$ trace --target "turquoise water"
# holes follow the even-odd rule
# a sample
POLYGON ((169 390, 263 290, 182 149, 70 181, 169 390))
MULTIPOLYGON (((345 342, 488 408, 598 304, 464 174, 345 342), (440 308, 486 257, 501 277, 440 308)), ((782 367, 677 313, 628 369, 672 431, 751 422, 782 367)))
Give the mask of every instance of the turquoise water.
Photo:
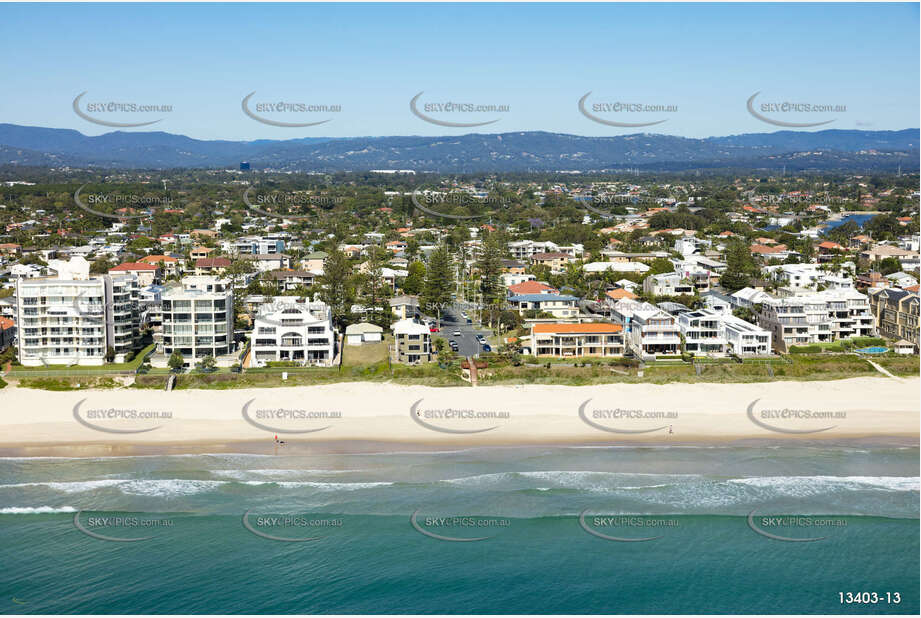
POLYGON ((870 347, 858 349, 855 351, 859 353, 874 354, 882 354, 888 351, 888 348, 884 347, 877 346, 875 347, 870 347))
POLYGON ((0 607, 7 613, 918 613, 919 492, 917 448, 801 446, 797 447, 519 448, 474 449, 455 452, 263 456, 230 454, 82 459, 0 458, 0 607), (901 604, 840 605, 838 592, 899 592, 901 604), (87 531, 112 538, 150 538, 134 542, 105 541, 80 531, 74 521, 87 531), (257 532, 306 542, 270 541, 243 526, 246 511, 250 527, 257 532), (750 525, 749 513, 755 529, 789 539, 820 538, 810 542, 781 541, 759 533, 750 525), (812 515, 812 519, 774 521, 777 515, 812 515), (648 541, 611 541, 589 531, 625 539, 655 538, 648 541), (455 539, 486 537, 473 542, 439 540, 425 532, 455 539), (298 524, 272 525, 285 515, 298 524), (117 515, 126 519, 115 523, 98 519, 117 515), (630 514, 611 527, 607 518, 630 514), (132 521, 162 524, 143 528, 132 521))

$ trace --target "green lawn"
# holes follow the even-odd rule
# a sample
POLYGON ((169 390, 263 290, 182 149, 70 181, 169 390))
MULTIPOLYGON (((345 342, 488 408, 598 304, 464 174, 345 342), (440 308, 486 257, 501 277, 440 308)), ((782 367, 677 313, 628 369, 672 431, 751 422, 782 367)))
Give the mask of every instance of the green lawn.
POLYGON ((343 367, 369 365, 375 364, 387 360, 388 348, 392 341, 392 337, 386 334, 382 342, 357 346, 343 345, 343 367))
POLYGON ((140 351, 136 355, 129 363, 112 363, 96 367, 57 365, 44 365, 35 367, 13 366, 8 376, 12 378, 27 378, 45 375, 65 376, 70 375, 93 375, 120 372, 132 372, 137 370, 146 355, 154 349, 155 344, 151 343, 140 351))

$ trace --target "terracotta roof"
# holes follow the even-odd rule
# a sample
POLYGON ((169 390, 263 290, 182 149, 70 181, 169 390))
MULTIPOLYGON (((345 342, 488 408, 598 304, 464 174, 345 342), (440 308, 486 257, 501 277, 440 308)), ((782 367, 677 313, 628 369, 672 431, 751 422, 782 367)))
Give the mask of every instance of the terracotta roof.
POLYGON ((15 322, 11 319, 4 317, 0 317, 0 330, 6 330, 15 326, 15 322))
POLYGON ((639 297, 626 289, 621 288, 619 289, 607 291, 605 295, 614 300, 618 300, 626 298, 629 299, 635 299, 639 297))
POLYGON ((138 260, 141 262, 152 264, 155 264, 162 261, 162 262, 167 263, 178 262, 177 258, 171 256, 163 255, 150 255, 138 260))
POLYGON ((140 262, 127 262, 109 269, 109 272, 141 271, 152 271, 157 269, 157 265, 140 262))
POLYGON ((584 323, 580 324, 535 324, 532 329, 536 333, 557 333, 564 334, 568 333, 577 334, 606 333, 617 333, 622 330, 622 326, 618 324, 596 323, 584 323))
POLYGON ((509 286, 508 289, 511 293, 518 295, 529 294, 538 294, 544 292, 550 292, 557 293, 556 289, 542 282, 531 280, 509 286))

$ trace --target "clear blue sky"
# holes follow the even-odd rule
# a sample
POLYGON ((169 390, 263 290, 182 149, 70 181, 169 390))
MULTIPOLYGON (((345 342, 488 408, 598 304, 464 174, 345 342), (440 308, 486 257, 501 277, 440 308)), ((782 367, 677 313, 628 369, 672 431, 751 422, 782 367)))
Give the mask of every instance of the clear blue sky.
POLYGON ((454 135, 466 133, 541 130, 588 135, 619 135, 643 131, 695 137, 781 130, 754 118, 745 110, 747 97, 762 90, 760 101, 790 101, 847 105, 847 112, 777 118, 836 121, 820 128, 900 129, 919 126, 919 4, 815 4, 187 4, 0 5, 1 122, 76 129, 92 136, 113 130, 80 119, 71 109, 74 96, 88 90, 85 100, 172 104, 172 113, 122 115, 118 120, 165 118, 158 125, 128 131, 160 130, 205 139, 241 139, 379 135, 454 135), (325 125, 293 129, 268 126, 248 118, 241 110, 241 98, 255 90, 254 102, 283 101, 342 105, 340 113, 263 116, 284 120, 334 118, 325 125), (616 119, 669 121, 644 130, 603 126, 581 115, 576 104, 587 91, 594 91, 590 101, 677 105, 677 113, 620 115, 616 119), (451 121, 488 120, 499 116, 500 122, 474 130, 430 125, 410 113, 409 100, 420 91, 426 91, 419 103, 445 101, 509 105, 509 113, 429 115, 451 121))

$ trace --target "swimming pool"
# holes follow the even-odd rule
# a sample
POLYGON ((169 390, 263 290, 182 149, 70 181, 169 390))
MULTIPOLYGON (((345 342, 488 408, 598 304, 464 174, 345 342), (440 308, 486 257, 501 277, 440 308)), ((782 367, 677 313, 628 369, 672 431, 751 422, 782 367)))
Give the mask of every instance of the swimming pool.
POLYGON ((882 354, 887 352, 889 348, 878 346, 870 347, 854 350, 858 353, 869 354, 882 354))

